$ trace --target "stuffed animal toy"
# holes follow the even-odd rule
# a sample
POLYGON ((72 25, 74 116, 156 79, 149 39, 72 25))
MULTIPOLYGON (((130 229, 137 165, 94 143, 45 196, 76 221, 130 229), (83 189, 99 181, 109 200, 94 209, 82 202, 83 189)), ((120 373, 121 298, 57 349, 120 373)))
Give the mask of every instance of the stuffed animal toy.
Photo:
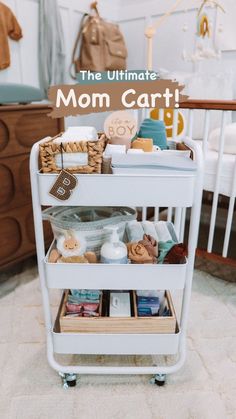
POLYGON ((52 249, 51 251, 48 259, 49 263, 56 263, 60 257, 60 254, 57 249, 52 249))
POLYGON ((78 255, 74 256, 70 256, 64 257, 63 256, 58 259, 58 262, 63 263, 89 263, 87 258, 83 255, 78 255))
POLYGON ((70 234, 67 233, 58 237, 57 242, 56 249, 52 249, 49 256, 49 262, 52 263, 97 263, 97 258, 95 252, 86 252, 86 241, 80 232, 74 232, 70 234))
POLYGON ((71 257, 76 256, 83 256, 86 250, 86 241, 82 235, 78 232, 74 232, 70 234, 68 233, 67 232, 66 236, 62 235, 57 239, 57 249, 63 258, 71 257))

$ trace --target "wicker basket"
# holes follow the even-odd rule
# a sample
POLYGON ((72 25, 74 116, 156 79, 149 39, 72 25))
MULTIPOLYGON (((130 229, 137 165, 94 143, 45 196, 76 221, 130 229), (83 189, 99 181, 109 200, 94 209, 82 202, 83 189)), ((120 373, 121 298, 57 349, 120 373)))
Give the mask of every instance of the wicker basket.
POLYGON ((99 139, 96 141, 85 141, 71 142, 64 144, 54 143, 55 139, 61 136, 61 132, 60 134, 46 142, 40 144, 40 154, 42 170, 45 173, 59 173, 62 168, 56 165, 55 156, 58 154, 62 154, 63 159, 63 153, 88 153, 88 164, 83 166, 66 167, 66 171, 67 170, 72 173, 82 173, 86 174, 95 173, 101 173, 102 167, 102 155, 106 145, 107 139, 105 134, 99 134, 99 139))

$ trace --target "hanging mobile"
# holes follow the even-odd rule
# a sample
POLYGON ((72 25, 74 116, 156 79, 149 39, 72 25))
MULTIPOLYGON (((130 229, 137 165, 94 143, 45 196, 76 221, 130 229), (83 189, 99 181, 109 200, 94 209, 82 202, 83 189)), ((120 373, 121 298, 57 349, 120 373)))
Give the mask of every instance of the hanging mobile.
POLYGON ((225 13, 225 11, 221 4, 217 1, 211 0, 203 0, 201 5, 198 11, 198 15, 199 17, 202 11, 205 6, 209 6, 218 8, 222 9, 220 10, 225 13))
POLYGON ((198 27, 198 36, 204 38, 207 36, 210 37, 210 23, 207 15, 206 14, 202 14, 204 15, 199 16, 198 27))

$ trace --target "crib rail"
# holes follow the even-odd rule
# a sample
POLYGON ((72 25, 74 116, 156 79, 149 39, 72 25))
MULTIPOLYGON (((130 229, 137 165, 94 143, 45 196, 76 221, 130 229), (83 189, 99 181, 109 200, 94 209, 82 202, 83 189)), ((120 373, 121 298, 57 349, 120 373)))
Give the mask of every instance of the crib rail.
MULTIPOLYGON (((209 228, 207 246, 205 250, 209 253, 213 253, 213 248, 217 217, 219 198, 222 194, 220 189, 223 166, 225 138, 225 130, 227 123, 231 116, 233 111, 236 111, 236 101, 216 100, 199 100, 191 99, 187 101, 180 103, 180 113, 183 109, 185 113, 186 127, 185 135, 194 139, 194 121, 195 113, 201 110, 203 114, 204 121, 201 138, 205 162, 207 159, 209 134, 211 129, 211 118, 212 114, 220 111, 218 127, 220 128, 220 137, 216 168, 213 181, 214 185, 210 191, 213 195, 209 224, 209 228)), ((232 226, 234 215, 234 211, 236 191, 236 155, 234 158, 234 164, 230 181, 229 190, 226 195, 228 202, 228 207, 225 222, 223 247, 221 253, 223 258, 227 258, 229 251, 229 246, 233 246, 230 240, 232 226)), ((181 208, 168 208, 167 213, 167 219, 174 221, 176 229, 179 233, 180 240, 183 240, 186 223, 186 210, 181 208)), ((172 138, 176 139, 178 135, 178 116, 179 110, 175 108, 173 119, 172 138)), ((155 208, 155 220, 160 217, 159 208, 155 208)), ((164 110, 159 110, 159 119, 164 120, 164 110)), ((142 218, 146 217, 145 210, 142 218)), ((204 185, 204 190, 208 190, 204 185)))
POLYGON ((196 109, 211 110, 232 111, 236 111, 236 101, 218 100, 206 100, 190 99, 185 102, 181 102, 180 104, 180 108, 183 109, 196 109))
MULTIPOLYGON (((211 253, 212 252, 217 212, 220 190, 220 180, 222 173, 222 166, 224 155, 225 134, 226 120, 227 112, 236 111, 236 101, 214 100, 190 100, 180 104, 181 109, 189 109, 189 113, 188 122, 192 132, 194 120, 194 110, 201 109, 205 111, 205 117, 203 135, 203 149, 205 161, 208 148, 208 141, 210 126, 210 112, 221 111, 220 136, 218 156, 217 167, 215 175, 215 182, 213 194, 213 200, 212 204, 210 222, 208 239, 207 252, 211 253)), ((231 186, 231 190, 229 196, 229 203, 224 236, 224 240, 222 252, 222 256, 226 258, 228 254, 231 230, 233 221, 236 189, 236 157, 235 155, 234 170, 232 171, 231 186)))

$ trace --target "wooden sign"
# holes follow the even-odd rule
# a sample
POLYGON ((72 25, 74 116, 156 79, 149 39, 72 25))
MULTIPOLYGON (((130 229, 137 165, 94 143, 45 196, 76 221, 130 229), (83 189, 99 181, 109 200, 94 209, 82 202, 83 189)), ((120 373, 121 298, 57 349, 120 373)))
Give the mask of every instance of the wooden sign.
POLYGON ((137 121, 131 112, 125 111, 116 111, 109 115, 106 119, 104 125, 104 131, 108 139, 117 138, 121 138, 125 140, 130 140, 136 136, 137 130, 137 121))
POLYGON ((69 199, 73 190, 74 190, 77 185, 77 178, 73 175, 67 171, 63 169, 57 177, 56 181, 49 192, 49 194, 56 198, 56 199, 64 201, 69 199))

